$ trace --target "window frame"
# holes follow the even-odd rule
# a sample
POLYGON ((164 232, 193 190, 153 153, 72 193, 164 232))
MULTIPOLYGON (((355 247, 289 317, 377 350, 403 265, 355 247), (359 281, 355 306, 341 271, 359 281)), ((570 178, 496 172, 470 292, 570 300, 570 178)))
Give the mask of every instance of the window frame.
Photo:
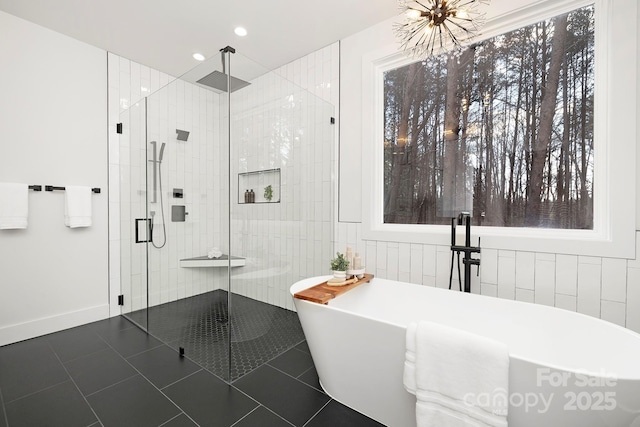
MULTIPOLYGON (((637 7, 632 0, 573 0, 553 1, 545 0, 494 18, 486 23, 478 42, 591 4, 595 5, 594 171, 594 230, 574 230, 514 227, 474 226, 472 232, 474 238, 482 237, 482 248, 635 259, 636 199, 636 156, 637 130, 635 124, 637 120, 637 62, 638 58, 637 21, 637 7), (633 61, 629 61, 629 52, 633 52, 633 61)), ((415 62, 399 51, 397 44, 377 50, 363 56, 362 104, 363 108, 362 231, 364 240, 372 240, 443 245, 450 245, 450 227, 439 225, 409 224, 383 224, 383 143, 384 133, 383 104, 384 100, 383 72, 415 62)))

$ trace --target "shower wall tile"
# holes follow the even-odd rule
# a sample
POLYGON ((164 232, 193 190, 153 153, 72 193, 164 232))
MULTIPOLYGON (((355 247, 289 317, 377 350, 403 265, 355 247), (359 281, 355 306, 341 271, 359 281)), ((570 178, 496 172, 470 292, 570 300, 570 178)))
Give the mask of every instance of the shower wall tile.
MULTIPOLYGON (((238 160, 232 166, 232 175, 243 172, 275 168, 281 168, 281 199, 279 204, 249 205, 238 204, 234 200, 231 206, 234 218, 232 242, 253 264, 242 268, 249 278, 245 286, 247 295, 260 300, 267 299, 272 303, 287 308, 294 308, 288 290, 292 283, 302 278, 329 273, 329 260, 337 251, 344 252, 348 244, 367 262, 367 257, 376 256, 375 252, 368 251, 359 235, 360 224, 341 224, 337 230, 338 225, 333 223, 336 188, 332 176, 337 127, 330 124, 329 118, 337 115, 330 106, 301 89, 295 84, 321 96, 337 97, 338 86, 323 93, 324 61, 316 61, 315 53, 257 79, 249 87, 237 92, 232 135, 237 135, 239 139, 233 143, 231 157, 238 160), (275 151, 271 145, 278 144, 275 151)), ((236 181, 232 180, 232 194, 237 194, 236 181)), ((338 56, 328 55, 329 62, 338 61, 338 56)))
MULTIPOLYGON (((449 288, 449 275, 451 264, 451 249, 447 246, 436 246, 436 286, 442 288, 449 288)), ((454 267, 454 271, 456 270, 454 267)))
MULTIPOLYGON (((480 294, 481 292, 481 278, 472 269, 472 272, 470 280, 470 289, 471 293, 480 294)), ((464 287, 464 282, 463 285, 464 287)))
POLYGON ((535 253, 527 252, 516 252, 516 287, 524 289, 533 290, 535 287, 535 253))
POLYGON ((555 307, 565 309, 571 311, 577 311, 577 297, 575 296, 560 294, 556 294, 555 303, 555 307))
POLYGON ((386 274, 387 264, 387 242, 378 241, 377 244, 376 251, 377 257, 376 255, 377 262, 376 260, 377 270, 383 270, 386 274))
POLYGON ((411 244, 410 247, 410 282, 418 284, 422 283, 423 271, 422 267, 423 249, 423 245, 417 244, 411 244))
POLYGON ((558 254, 556 260, 556 292, 560 294, 576 296, 577 294, 578 268, 578 257, 574 255, 570 255, 558 254))
MULTIPOLYGON (((411 273, 411 243, 400 243, 398 250, 398 270, 402 273, 406 273, 411 273)), ((411 275, 409 274, 409 278, 411 275)))
POLYGON ((119 57, 108 51, 107 56, 107 64, 108 80, 108 84, 109 88, 114 88, 118 90, 119 86, 120 60, 119 57))
POLYGON ((482 296, 483 295, 488 296, 497 297, 498 287, 497 285, 493 284, 485 283, 481 283, 480 288, 482 296))
POLYGON ((377 275, 377 246, 376 242, 367 241, 366 246, 366 255, 365 268, 370 274, 377 275))
POLYGON ((626 322, 626 306, 624 303, 611 301, 602 300, 601 305, 601 318, 608 321, 624 327, 626 322))
POLYGON ((498 284, 498 251, 494 249, 483 249, 480 256, 481 261, 482 279, 482 283, 491 284, 498 284))
POLYGON ((578 270, 578 274, 577 311, 581 313, 596 317, 600 317, 601 301, 601 265, 595 262, 594 257, 579 257, 578 270))
POLYGON ((542 254, 538 253, 536 256, 534 285, 535 303, 551 306, 555 306, 555 255, 551 254, 542 254))
POLYGON ((535 298, 534 291, 528 289, 516 288, 516 300, 519 301, 533 303, 535 302, 535 298))
POLYGON ((508 299, 515 299, 516 279, 516 263, 515 252, 509 251, 499 251, 498 262, 498 297, 508 299))
POLYGON ((426 286, 435 287, 436 287, 436 277, 434 276, 428 276, 424 275, 422 279, 422 285, 426 286))
POLYGON ((635 259, 632 259, 628 260, 627 265, 629 268, 633 268, 640 269, 640 231, 636 231, 636 236, 635 255, 635 259))
POLYGON ((614 301, 622 303, 626 303, 627 270, 627 261, 623 259, 602 258, 602 300, 614 301))
POLYGON ((388 242, 387 245, 387 278, 391 280, 398 280, 399 265, 399 244, 396 242, 388 242))
POLYGON ((626 327, 639 333, 640 333, 640 268, 628 268, 627 273, 628 282, 627 291, 626 327))
POLYGON ((578 259, 578 263, 580 264, 601 265, 602 265, 602 258, 598 257, 588 256, 579 256, 578 259))
POLYGON ((435 277, 437 269, 436 270, 437 260, 436 251, 437 247, 434 245, 423 245, 423 274, 426 276, 430 276, 435 277))

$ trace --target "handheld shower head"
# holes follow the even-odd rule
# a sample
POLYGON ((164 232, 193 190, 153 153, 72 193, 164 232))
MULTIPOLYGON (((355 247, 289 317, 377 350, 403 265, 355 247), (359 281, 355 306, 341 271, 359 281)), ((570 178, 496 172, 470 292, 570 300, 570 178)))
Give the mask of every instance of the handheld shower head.
POLYGON ((158 161, 160 163, 162 162, 163 156, 164 151, 166 143, 162 143, 159 154, 158 161))

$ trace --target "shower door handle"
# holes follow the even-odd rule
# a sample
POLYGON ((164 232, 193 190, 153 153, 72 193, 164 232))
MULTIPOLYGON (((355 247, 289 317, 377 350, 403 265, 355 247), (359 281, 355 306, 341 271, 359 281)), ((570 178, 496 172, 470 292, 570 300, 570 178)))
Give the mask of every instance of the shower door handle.
POLYGON ((152 226, 150 218, 136 218, 135 221, 135 243, 146 243, 151 242, 152 236, 152 226), (146 230, 143 230, 145 239, 141 239, 140 223, 144 221, 146 226, 146 230))

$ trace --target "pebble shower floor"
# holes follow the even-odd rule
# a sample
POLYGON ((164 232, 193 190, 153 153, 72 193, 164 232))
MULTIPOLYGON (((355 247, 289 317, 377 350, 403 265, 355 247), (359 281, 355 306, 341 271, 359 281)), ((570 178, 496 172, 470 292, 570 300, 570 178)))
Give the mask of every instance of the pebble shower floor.
MULTIPOLYGON (((207 293, 152 307, 148 311, 149 333, 174 348, 183 347, 188 357, 224 380, 234 381, 301 342, 305 339, 297 314, 291 311, 235 294, 231 293, 231 317, 228 310, 228 292, 223 290, 216 290, 207 293), (229 339, 231 339, 231 349, 229 353, 229 339)), ((127 315, 135 322, 141 325, 147 324, 146 314, 143 309, 127 315)))

